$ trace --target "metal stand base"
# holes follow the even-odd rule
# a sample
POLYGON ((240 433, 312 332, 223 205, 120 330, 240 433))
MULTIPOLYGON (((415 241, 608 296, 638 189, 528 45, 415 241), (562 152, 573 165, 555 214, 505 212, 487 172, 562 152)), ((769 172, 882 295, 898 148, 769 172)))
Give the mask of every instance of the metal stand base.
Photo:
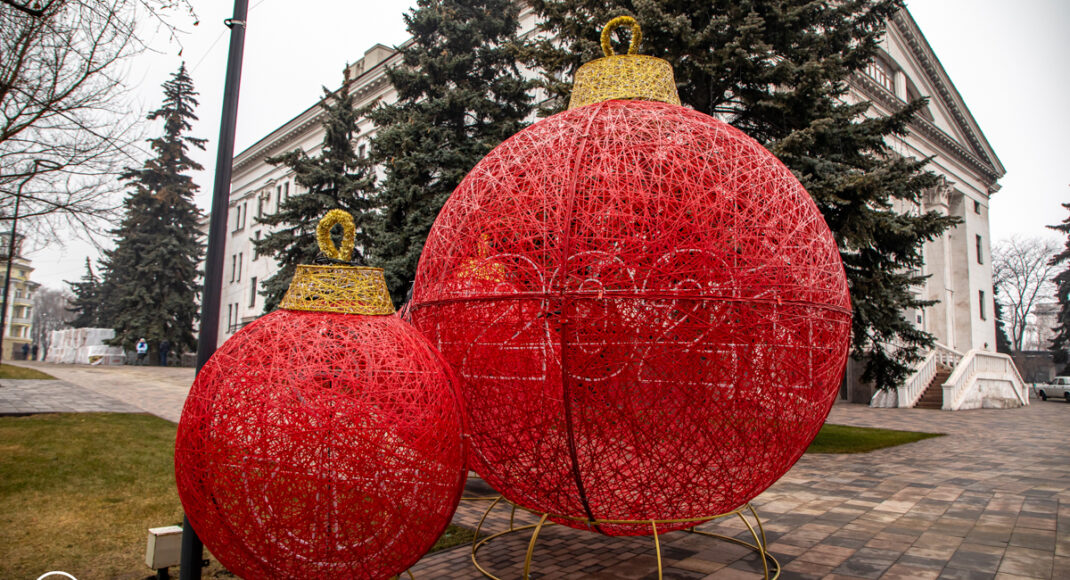
MULTIPOLYGON (((763 566, 764 579, 771 580, 778 578, 781 570, 779 562, 775 558, 766 548, 767 542, 761 520, 753 506, 749 503, 733 511, 708 517, 696 518, 695 520, 710 521, 722 518, 736 516, 745 524, 753 539, 754 543, 727 536, 698 530, 694 527, 687 529, 688 532, 738 544, 750 549, 759 555, 763 566), (754 525, 747 518, 747 514, 753 517, 754 525)), ((481 529, 487 517, 503 498, 498 495, 488 507, 481 518, 476 530, 476 538, 472 546, 471 557, 474 565, 485 577, 497 580, 501 580, 482 566, 478 560, 478 551, 486 544, 498 538, 527 530, 532 530, 524 561, 522 578, 529 580, 534 550, 540 531, 547 525, 555 524, 546 520, 553 514, 541 513, 539 522, 517 527, 513 524, 517 506, 509 502, 511 506, 509 529, 479 539, 481 529)), ((681 520, 597 520, 588 522, 593 525, 616 524, 650 525, 656 553, 659 579, 663 578, 663 568, 660 541, 658 534, 658 524, 680 523, 681 520)), ((566 516, 553 516, 558 518, 573 519, 566 516)))

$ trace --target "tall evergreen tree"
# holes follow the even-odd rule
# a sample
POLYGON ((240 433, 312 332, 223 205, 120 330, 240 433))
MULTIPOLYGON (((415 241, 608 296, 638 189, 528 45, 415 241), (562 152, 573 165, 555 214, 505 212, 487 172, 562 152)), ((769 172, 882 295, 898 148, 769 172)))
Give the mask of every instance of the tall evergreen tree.
POLYGON ((368 158, 358 155, 354 143, 359 134, 359 112, 354 110, 347 67, 341 88, 334 92, 324 87, 322 123, 325 132, 320 151, 314 157, 299 149, 266 160, 269 164, 286 166, 294 172, 296 183, 307 191, 295 193, 285 200, 279 200, 278 211, 258 218, 257 222, 272 227, 272 231, 253 244, 257 254, 273 257, 279 266, 278 271, 264 282, 261 293, 265 298, 265 312, 274 309, 285 294, 298 265, 313 263, 320 254, 315 233, 320 219, 331 209, 343 209, 354 216, 357 232, 354 260, 361 263, 369 241, 370 198, 375 176, 368 158))
POLYGON ((116 332, 115 343, 131 349, 139 338, 144 337, 155 347, 159 341, 168 340, 176 351, 193 350, 196 346, 192 327, 197 317, 198 267, 204 247, 198 224, 203 215, 193 202, 199 188, 188 174, 203 167, 189 156, 190 147, 204 150, 206 140, 185 135, 195 119, 196 92, 184 64, 162 85, 164 96, 162 106, 148 114, 147 119, 163 121, 163 135, 147 140, 154 155, 139 168, 129 168, 122 176, 132 190, 124 201, 124 216, 118 228, 112 231, 116 241, 115 249, 106 252, 102 261, 102 300, 114 313, 112 324, 116 332))
MULTIPOLYGON (((1059 224, 1047 227, 1063 233, 1067 238, 1063 250, 1052 258, 1052 265, 1066 264, 1064 268, 1055 277, 1056 295, 1059 306, 1055 330, 1056 334, 1051 344, 1051 348, 1055 362, 1064 365, 1062 374, 1070 373, 1070 215, 1059 224)), ((1063 207, 1070 211, 1070 203, 1063 203, 1063 207)))
POLYGON ((79 282, 66 282, 75 296, 67 310, 75 314, 75 318, 69 323, 76 328, 106 328, 111 326, 110 315, 105 313, 107 309, 103 300, 102 289, 102 283, 99 277, 94 274, 89 258, 86 257, 86 272, 79 282))
MULTIPOLYGON (((924 189, 935 185, 937 177, 923 170, 926 161, 899 157, 889 148, 886 139, 905 134, 908 121, 926 104, 918 99, 888 117, 866 117, 869 104, 847 102, 847 80, 875 57, 885 21, 904 5, 901 0, 852 0, 841 2, 814 2, 810 0, 675 0, 667 3, 632 0, 532 0, 544 33, 525 46, 524 59, 542 74, 541 84, 550 96, 544 112, 554 112, 565 105, 573 72, 584 62, 600 56, 599 35, 602 26, 617 14, 633 15, 643 27, 643 52, 672 62, 683 104, 726 120, 766 146, 793 171, 813 197, 837 240, 849 282, 853 308, 852 355, 866 364, 862 379, 880 388, 892 388, 901 383, 934 337, 915 328, 904 314, 908 309, 930 305, 911 291, 924 281, 919 274, 923 246, 957 221, 937 213, 901 212, 896 208, 916 208, 924 189)), ((628 34, 618 30, 618 41, 628 34)))
POLYGON ((531 110, 530 83, 521 77, 516 62, 519 3, 512 0, 418 0, 416 7, 404 17, 413 42, 401 49, 402 65, 386 72, 398 95, 396 103, 376 107, 368 113, 378 128, 372 147, 374 159, 385 170, 376 201, 381 209, 373 233, 371 262, 385 269, 386 280, 396 303, 401 305, 412 283, 418 259, 431 226, 444 202, 471 168, 500 142, 522 129, 531 110))
POLYGON ((996 328, 996 352, 1010 355, 1014 350, 1006 332, 1004 313, 1000 297, 1001 290, 998 283, 993 285, 993 294, 994 312, 996 328))

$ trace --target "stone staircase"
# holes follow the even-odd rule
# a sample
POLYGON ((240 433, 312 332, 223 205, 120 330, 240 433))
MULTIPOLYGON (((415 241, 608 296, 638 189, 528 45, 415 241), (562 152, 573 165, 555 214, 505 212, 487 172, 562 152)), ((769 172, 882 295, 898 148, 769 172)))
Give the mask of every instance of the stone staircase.
POLYGON ((938 343, 924 358, 910 377, 894 390, 879 390, 873 396, 869 406, 880 408, 921 408, 954 410, 984 408, 1013 408, 1029 405, 1027 387, 1010 357, 1006 355, 975 349, 962 353, 938 343))
POLYGON ((938 365, 936 373, 926 389, 915 405, 916 408, 937 409, 941 409, 943 405, 943 385, 952 373, 952 367, 941 364, 938 365))

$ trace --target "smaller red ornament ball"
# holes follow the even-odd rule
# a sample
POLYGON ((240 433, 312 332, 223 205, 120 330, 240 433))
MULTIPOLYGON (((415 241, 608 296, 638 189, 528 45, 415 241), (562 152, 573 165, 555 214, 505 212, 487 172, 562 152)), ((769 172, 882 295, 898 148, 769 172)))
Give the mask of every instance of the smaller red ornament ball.
POLYGON ((407 570, 432 546, 451 519, 460 498, 465 478, 460 406, 449 369, 428 341, 399 317, 277 310, 249 325, 225 343, 199 373, 186 402, 177 435, 175 459, 178 491, 190 522, 206 546, 227 569, 245 578, 387 578, 407 570))

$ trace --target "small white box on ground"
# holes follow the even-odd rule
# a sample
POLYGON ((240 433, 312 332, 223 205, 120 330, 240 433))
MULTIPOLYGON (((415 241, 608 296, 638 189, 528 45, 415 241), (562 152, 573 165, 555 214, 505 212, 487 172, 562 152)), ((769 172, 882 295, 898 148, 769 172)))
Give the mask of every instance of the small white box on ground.
POLYGON ((152 528, 148 530, 148 542, 146 554, 146 563, 148 567, 155 570, 180 565, 182 529, 180 526, 165 526, 167 527, 152 528))

